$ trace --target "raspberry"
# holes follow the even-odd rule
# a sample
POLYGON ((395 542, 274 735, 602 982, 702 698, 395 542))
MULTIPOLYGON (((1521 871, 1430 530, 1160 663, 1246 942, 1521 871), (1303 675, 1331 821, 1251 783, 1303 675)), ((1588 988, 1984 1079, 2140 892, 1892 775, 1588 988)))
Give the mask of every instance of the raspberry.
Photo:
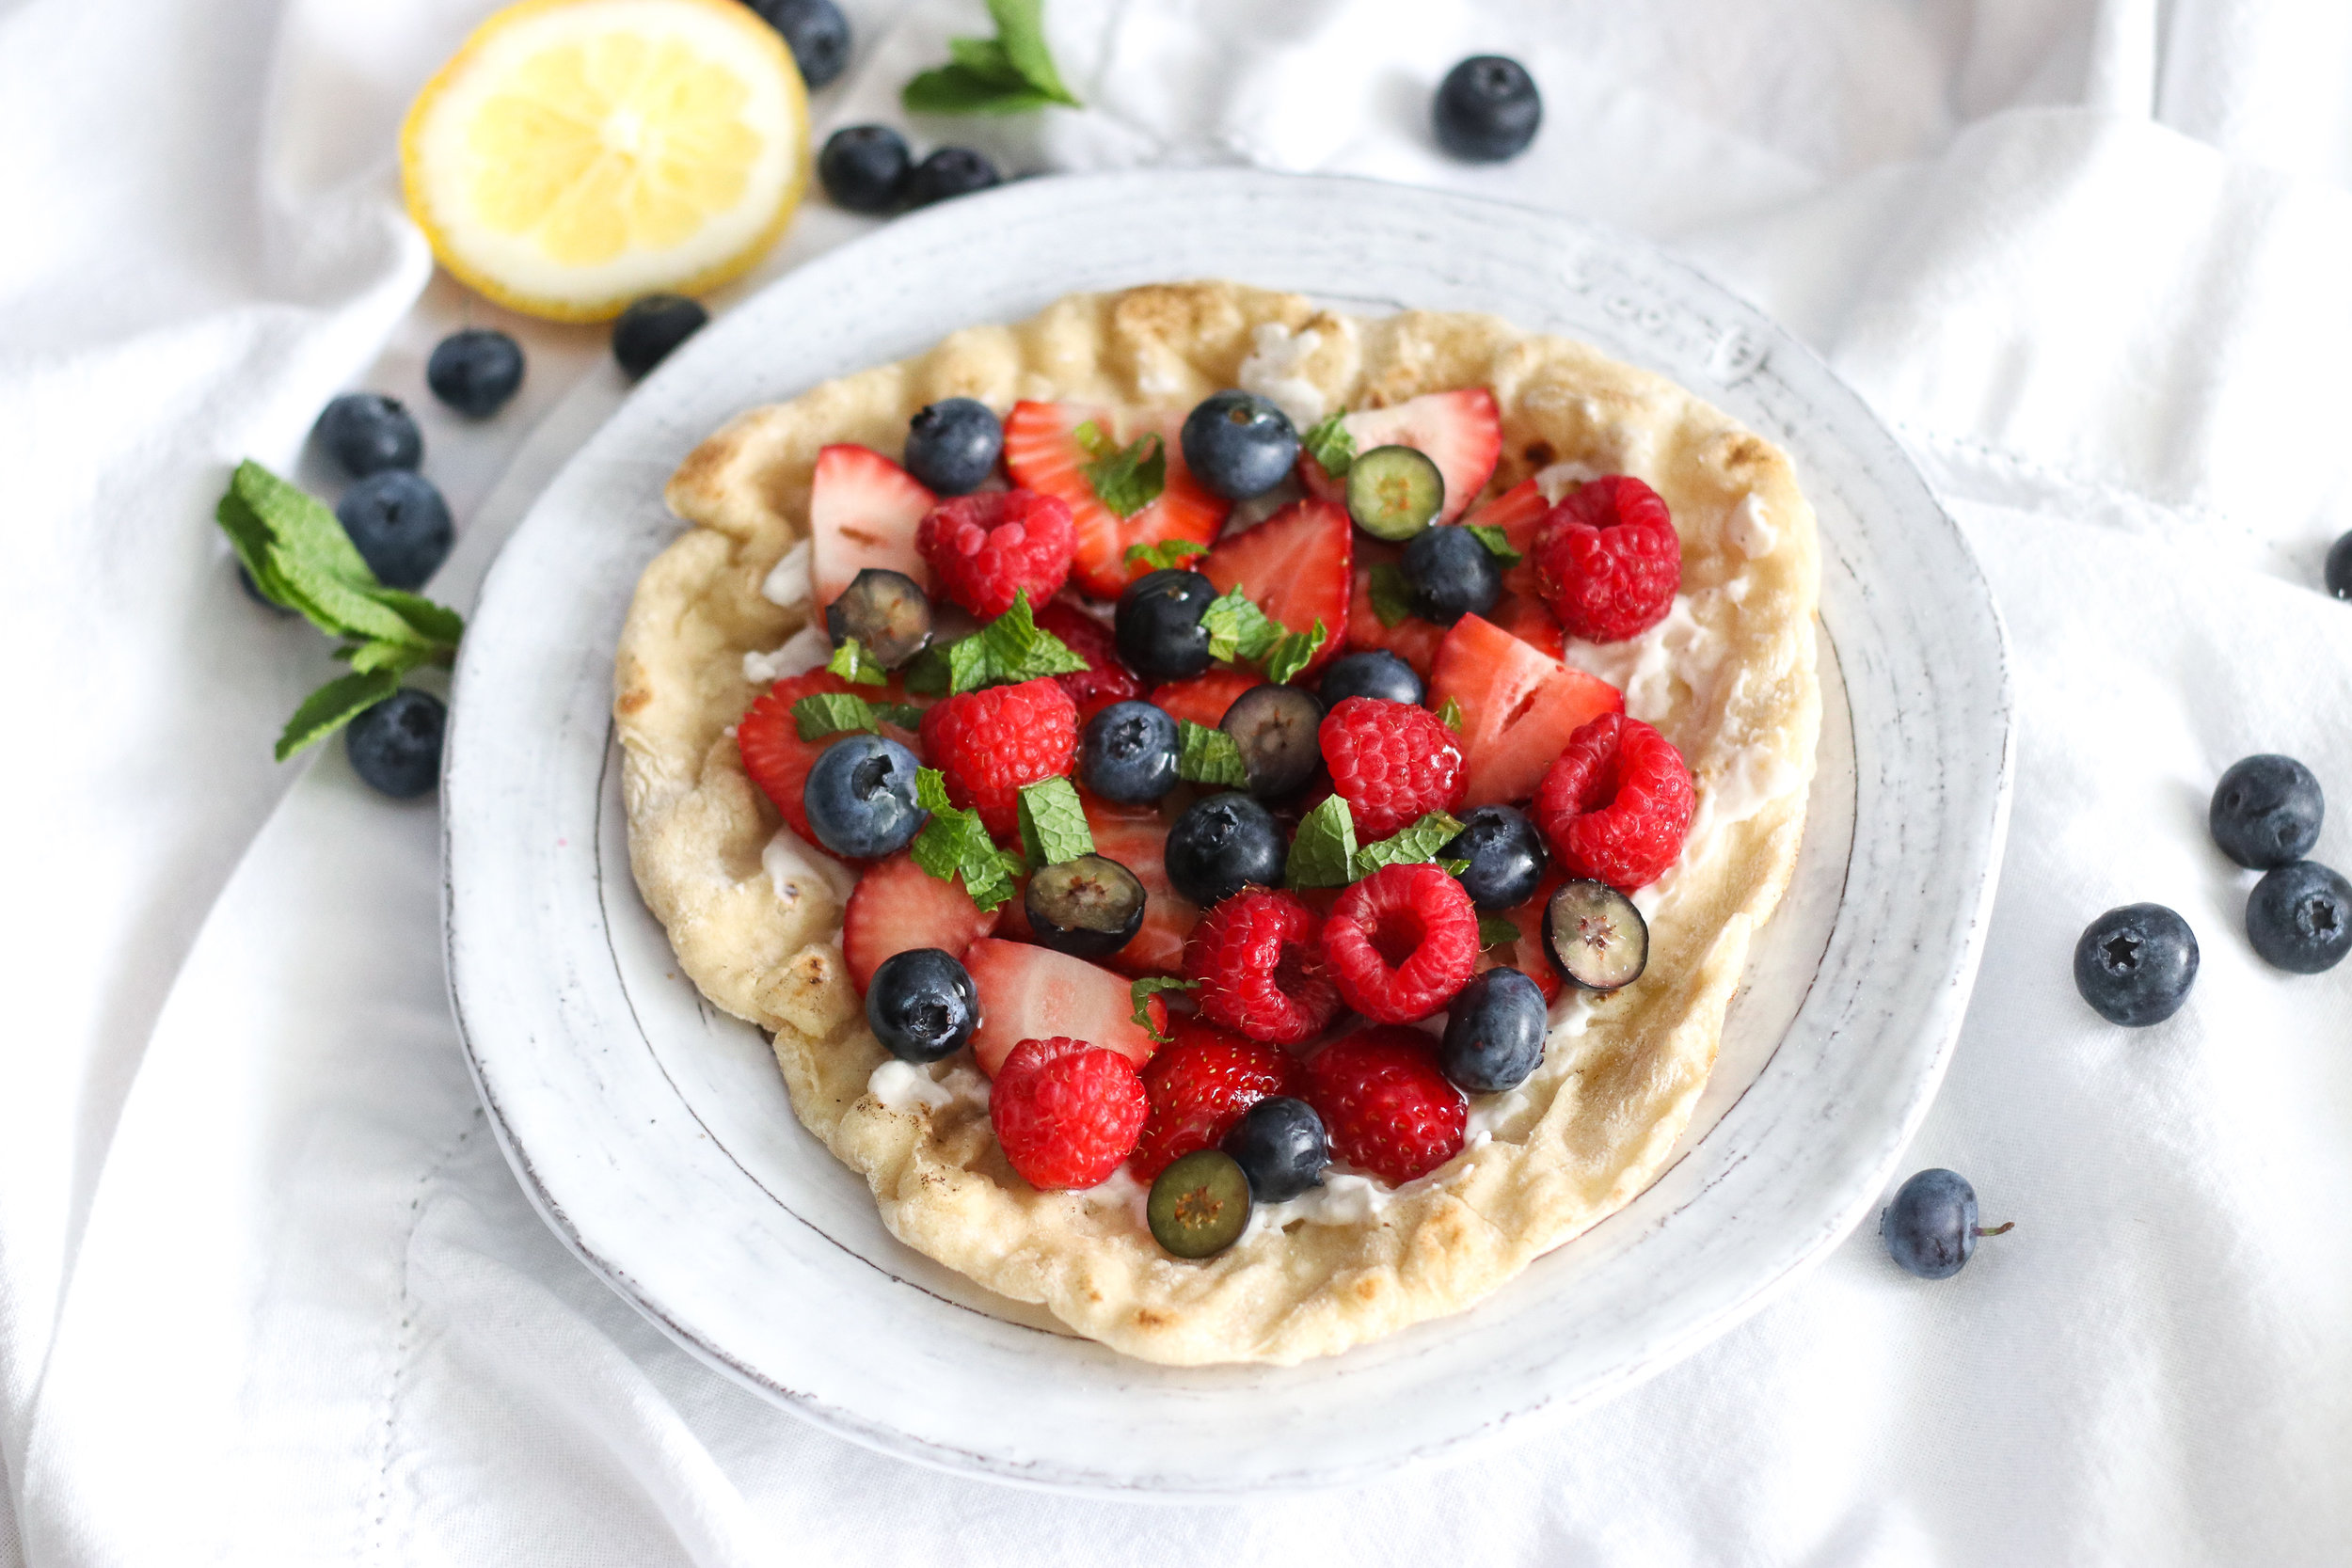
POLYGON ((1430 1172, 1453 1158, 1463 1147, 1468 1100, 1439 1070, 1430 1038, 1418 1031, 1397 1026, 1375 1026, 1336 1040, 1306 1063, 1301 1095, 1323 1119, 1333 1154, 1398 1186, 1430 1172))
POLYGON ((993 1082, 990 1104, 992 1123, 1009 1162, 1031 1185, 1043 1189, 1092 1187, 1105 1179, 1133 1152, 1150 1109, 1144 1087, 1134 1068, 1118 1053, 1064 1037, 1020 1041, 1008 1055, 993 1082))
POLYGON ((1322 949, 1327 970, 1348 1006, 1378 1023, 1408 1023, 1427 1018, 1447 1005, 1473 974, 1480 949, 1477 913, 1460 882, 1435 864, 1423 863, 1384 866, 1341 893, 1322 928, 1322 949))
POLYGON ((1628 895, 1656 879, 1676 863, 1687 835, 1694 805, 1692 777, 1677 750, 1650 725, 1610 712, 1579 728, 1538 787, 1529 812, 1549 843, 1559 864, 1572 876, 1600 880, 1628 895))
POLYGON ((1359 837, 1367 842, 1389 836, 1431 811, 1453 811, 1461 805, 1467 789, 1468 771, 1460 736, 1426 710, 1414 705, 1367 697, 1351 697, 1341 701, 1323 721, 1317 736, 1335 792, 1347 800, 1359 837))
POLYGON ((1185 943, 1185 974, 1201 984, 1194 996, 1203 1017, 1255 1039, 1279 1045, 1297 1044, 1319 1033, 1340 1007, 1340 995, 1324 974, 1317 942, 1319 920, 1295 895, 1254 887, 1219 902, 1202 916, 1185 943))
POLYGON ((1140 700, 1144 689, 1140 681, 1119 658, 1114 636, 1110 628, 1077 608, 1058 599, 1039 605, 1033 616, 1038 626, 1059 640, 1091 667, 1089 672, 1054 676, 1075 705, 1081 727, 1103 708, 1120 701, 1140 700))
POLYGON ((1628 476, 1607 476, 1583 484, 1550 510, 1537 529, 1532 559, 1541 591, 1568 635, 1599 643, 1630 639, 1659 624, 1669 612, 1680 582, 1680 545, 1664 500, 1644 482, 1628 476))
POLYGON ((1128 1168, 1138 1180, 1151 1183, 1173 1160, 1199 1149, 1216 1146, 1242 1114, 1263 1098, 1287 1092, 1295 1064, 1287 1053, 1189 1018, 1173 1025, 1173 1040, 1156 1053, 1142 1073, 1152 1110, 1128 1168))
POLYGON ((957 497, 939 504, 925 515, 916 532, 916 549, 931 570, 936 587, 955 603, 986 619, 1000 615, 1010 609, 1017 592, 1025 591, 1032 606, 1041 605, 1067 581, 1073 555, 1074 536, 1069 507, 1061 500, 1023 489, 957 497))
POLYGON ((1022 785, 1072 771, 1078 739, 1075 710, 1068 694, 1050 677, 952 696, 925 711, 920 733, 924 754, 943 775, 949 798, 957 806, 977 811, 990 832, 1002 841, 1017 833, 1017 791, 1022 785))

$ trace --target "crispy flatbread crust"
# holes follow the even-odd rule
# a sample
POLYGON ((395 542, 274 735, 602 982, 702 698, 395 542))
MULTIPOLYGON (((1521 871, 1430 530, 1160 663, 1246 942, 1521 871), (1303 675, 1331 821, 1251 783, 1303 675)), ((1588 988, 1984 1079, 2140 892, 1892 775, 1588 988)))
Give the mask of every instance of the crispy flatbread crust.
POLYGON ((1122 1352, 1160 1363, 1299 1362, 1466 1307, 1638 1194, 1661 1170, 1699 1098, 1752 935, 1782 896, 1798 851, 1820 713, 1813 623, 1819 571, 1814 518, 1784 453, 1665 379, 1487 316, 1411 312, 1374 321, 1323 313, 1304 298, 1207 281, 1065 298, 1028 323, 960 331, 924 356, 854 374, 736 419, 695 450, 669 483, 666 500, 691 527, 644 571, 617 651, 616 704, 634 876, 688 974, 714 1004, 769 1031, 799 1119, 869 1181, 887 1227, 907 1244, 1122 1352), (1353 1222, 1267 1225, 1205 1263, 1168 1259, 1143 1229, 1134 1183, 1092 1194, 1040 1193, 1009 1170, 974 1096, 892 1109, 867 1088, 885 1054, 867 1029, 838 949, 841 904, 803 857, 769 856, 779 816, 744 775, 730 727, 755 695, 741 656, 779 645, 804 619, 761 597, 762 579, 803 531, 813 464, 823 444, 858 441, 895 454, 914 410, 946 396, 974 396, 1000 412, 1023 397, 1180 410, 1235 381, 1267 323, 1316 338, 1291 368, 1338 407, 1383 406, 1429 390, 1491 385, 1502 407, 1505 448, 1489 494, 1555 464, 1642 476, 1666 498, 1683 538, 1685 607, 1645 643, 1570 653, 1628 685, 1631 712, 1660 725, 1693 766, 1701 819, 1683 863, 1650 894, 1653 953, 1644 980, 1597 1005, 1564 1000, 1543 1070, 1477 1118, 1489 1130, 1453 1162, 1353 1222))

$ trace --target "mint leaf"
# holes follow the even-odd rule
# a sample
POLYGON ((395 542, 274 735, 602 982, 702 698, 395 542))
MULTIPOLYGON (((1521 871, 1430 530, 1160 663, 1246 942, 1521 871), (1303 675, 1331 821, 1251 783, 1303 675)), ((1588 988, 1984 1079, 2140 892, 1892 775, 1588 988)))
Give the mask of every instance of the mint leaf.
POLYGON ((946 646, 934 644, 926 647, 905 670, 904 689, 911 694, 941 697, 950 694, 952 689, 952 668, 946 646))
POLYGON ((845 640, 823 667, 829 672, 853 684, 874 686, 887 685, 887 673, 853 636, 845 640))
POLYGON ((1521 553, 1511 546, 1505 531, 1498 526, 1470 524, 1465 526, 1470 534, 1506 567, 1519 562, 1523 558, 1521 553))
POLYGON ((1384 866, 1436 861, 1440 848, 1462 832, 1462 823, 1444 812, 1431 812, 1391 836, 1358 849, 1350 861, 1351 879, 1360 879, 1384 866))
POLYGON ((1328 632, 1319 616, 1308 633, 1288 632, 1276 645, 1265 660, 1264 673, 1268 681, 1279 684, 1289 683, 1310 664, 1327 640, 1328 632))
POLYGON ((1077 427, 1074 436, 1094 458, 1082 468, 1098 499, 1122 518, 1133 516, 1155 500, 1165 489, 1166 467, 1165 442, 1157 433, 1145 433, 1122 451, 1092 420, 1086 420, 1077 427))
POLYGON ((994 87, 1015 92, 1029 92, 1034 90, 1014 63, 1002 41, 993 39, 953 38, 948 40, 948 51, 953 65, 994 87))
POLYGON ((1352 879, 1351 867, 1358 854, 1351 809, 1344 798, 1335 794, 1327 798, 1303 817, 1290 846, 1285 867, 1285 885, 1293 889, 1344 886, 1352 879))
POLYGON ((1343 478, 1351 467, 1356 452, 1354 440, 1344 424, 1345 414, 1342 411, 1333 413, 1311 428, 1302 439, 1302 448, 1334 479, 1343 478))
POLYGON ((988 0, 998 36, 993 39, 955 38, 948 42, 951 64, 917 74, 902 90, 901 103, 911 112, 951 114, 1021 112, 1056 104, 1081 106, 1061 79, 1049 52, 1041 24, 1041 0, 988 0))
MULTIPOLYGON (((990 686, 1018 683, 1052 675, 1085 672, 1092 668, 1057 637, 1037 627, 1025 591, 1020 591, 1009 610, 986 626, 948 645, 944 654, 947 678, 944 689, 959 694, 990 686)), ((909 690, 928 690, 930 676, 919 663, 910 674, 909 690), (918 673, 926 684, 915 684, 918 673)))
POLYGON ((1384 626, 1393 627, 1414 613, 1417 600, 1412 585, 1398 564, 1383 562, 1371 569, 1369 584, 1373 607, 1384 626))
POLYGON ((1443 858, 1435 862, 1447 875, 1458 879, 1465 875, 1470 868, 1470 863, 1468 859, 1451 858, 1443 858))
POLYGON ((799 739, 810 743, 833 735, 852 732, 878 733, 884 722, 913 729, 921 722, 921 709, 908 704, 871 704, 852 693, 814 693, 796 702, 791 708, 799 739))
POLYGON ((1174 537, 1149 544, 1138 544, 1128 546, 1122 558, 1125 564, 1133 566, 1139 562, 1152 569, 1164 569, 1181 566, 1185 560, 1209 553, 1207 546, 1190 539, 1174 537))
POLYGON ((1234 739, 1223 730, 1179 720, 1180 745, 1179 778, 1192 783, 1244 787, 1248 782, 1247 769, 1234 739))
POLYGON ((1198 989, 1200 981, 1161 976, 1148 976, 1136 979, 1131 983, 1131 999, 1134 1005, 1133 1022, 1144 1029, 1159 1044, 1168 1044, 1171 1037, 1155 1026, 1151 1018, 1149 1001, 1161 991, 1198 989))
POLYGON ((381 669, 346 674, 318 689, 305 699, 289 721, 275 747, 276 760, 282 762, 331 735, 360 713, 389 697, 401 686, 398 673, 381 669))
POLYGON ((447 657, 437 657, 434 649, 414 644, 373 641, 346 645, 334 651, 332 657, 350 664, 355 673, 385 671, 396 675, 430 663, 448 663, 447 657))
POLYGON ((1042 0, 988 0, 988 7, 997 29, 1001 54, 1027 87, 1054 103, 1072 107, 1082 106, 1065 86, 1051 56, 1042 24, 1042 0))
POLYGON ((1018 113, 1041 108, 1057 100, 1026 87, 1007 87, 959 62, 920 73, 908 82, 900 94, 903 106, 910 112, 946 115, 1018 113))
POLYGON ((1090 830, 1074 786, 1068 778, 1056 776, 1021 787, 1017 793, 1018 824, 1027 867, 1039 868, 1066 862, 1095 852, 1090 830))
POLYGON ((917 801, 931 816, 910 846, 910 855, 927 874, 943 880, 962 879, 966 894, 981 911, 992 910, 1009 898, 1021 868, 1020 860, 996 847, 975 813, 954 807, 945 788, 944 776, 935 769, 920 768, 917 775, 917 801))
POLYGON ((1447 696, 1436 711, 1439 721, 1458 735, 1462 734, 1462 714, 1457 703, 1452 696, 1447 696))
POLYGON ((1479 919, 1479 940, 1481 950, 1516 942, 1521 938, 1516 923, 1499 916, 1481 915, 1479 919))
POLYGON ((1213 601, 1203 613, 1200 624, 1208 633, 1210 657, 1214 659, 1257 663, 1266 658, 1286 633, 1282 624, 1267 616, 1238 584, 1213 601))

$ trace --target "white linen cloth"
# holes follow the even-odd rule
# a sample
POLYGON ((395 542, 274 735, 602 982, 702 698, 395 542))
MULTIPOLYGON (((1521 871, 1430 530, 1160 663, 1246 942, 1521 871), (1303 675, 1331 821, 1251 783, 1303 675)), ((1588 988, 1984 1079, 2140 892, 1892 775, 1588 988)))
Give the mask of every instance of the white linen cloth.
MULTIPOLYGON (((2014 1230, 1935 1286, 1896 1273, 1867 1227, 1743 1327, 1616 1402, 1462 1468, 1250 1506, 1146 1506, 1043 1496, 925 1471, 841 1442, 705 1371, 577 1265, 532 1213, 492 1144, 459 1055, 440 978, 435 808, 372 797, 332 746, 303 768, 275 769, 267 748, 291 705, 330 671, 321 640, 243 599, 208 517, 230 463, 249 453, 332 492, 302 439, 328 395, 364 383, 417 409, 462 542, 433 591, 462 605, 529 498, 623 393, 597 332, 522 325, 438 278, 398 207, 391 136, 408 95, 482 13, 485 0, 13 0, 0 17, 0 443, 9 493, 9 1025, 0 1086, 0 1565, 131 1562, 2331 1562, 2352 1544, 2352 971, 2294 978, 2255 961, 2239 928, 2247 886, 2201 829, 2211 781, 2248 752, 2300 755, 2337 799, 2317 857, 2352 867, 2352 610, 2317 592, 2320 554, 2352 521, 2352 9, 2331 0, 1050 0, 1057 55, 1089 112, 916 128, 921 145, 974 139, 1020 169, 1242 161, 1445 184, 1567 209, 1648 234, 1701 263, 1816 343, 1905 437, 1979 550, 2011 633, 2021 729, 2009 863, 1966 1033, 1908 1167, 1954 1165, 2014 1230), (2199 931, 2204 966, 2186 1010, 2153 1031, 2109 1029, 2072 994, 2072 942, 2099 910, 2141 898, 2172 904, 2199 931), (1445 65, 1478 49, 1517 54, 1546 90, 1543 137, 1516 164, 1470 169, 1433 150, 1425 102, 1445 65), (423 352, 467 320, 517 329, 532 357, 518 404, 479 427, 443 416, 421 387, 423 352)), ((983 22, 978 0, 860 4, 854 70, 815 101, 820 128, 895 114, 897 85, 983 22)), ((868 227, 813 200, 761 278, 868 227)))

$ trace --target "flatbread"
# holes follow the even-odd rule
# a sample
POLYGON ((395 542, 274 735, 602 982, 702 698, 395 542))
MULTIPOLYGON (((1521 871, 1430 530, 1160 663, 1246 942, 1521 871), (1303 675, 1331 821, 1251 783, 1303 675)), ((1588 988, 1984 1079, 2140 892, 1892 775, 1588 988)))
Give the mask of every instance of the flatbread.
POLYGON ((616 704, 634 874, 686 972, 715 1005, 769 1031, 798 1117, 866 1180, 891 1232, 911 1246, 1122 1352, 1160 1363, 1299 1362, 1467 1307, 1638 1194, 1661 1169, 1703 1088, 1753 932, 1776 907, 1796 859, 1820 718, 1813 621, 1820 566, 1813 517, 1785 454, 1668 380, 1488 316, 1410 312, 1374 321, 1326 313, 1300 297, 1202 281, 1065 298, 1023 325, 974 326, 915 358, 869 370, 738 418, 696 448, 667 486, 666 500, 691 527, 644 572, 617 652, 616 704), (1391 1194, 1356 1179, 1267 1216, 1232 1248, 1204 1262, 1169 1259, 1141 1225, 1140 1187, 1123 1174, 1091 1193, 1037 1192, 1009 1169, 993 1137, 974 1069, 895 1069, 867 1028, 837 947, 844 887, 789 832, 743 771, 730 727, 757 694, 743 657, 779 646, 805 617, 762 597, 761 582, 801 535, 818 448, 848 440, 896 454, 914 411, 946 396, 974 396, 1001 413, 1021 397, 1182 410, 1216 389, 1252 380, 1332 408, 1383 406, 1426 391, 1490 385, 1502 408, 1505 448, 1489 494, 1539 471, 1549 481, 1622 471, 1643 477, 1667 499, 1683 541, 1685 594, 1666 625, 1626 645, 1570 645, 1570 658, 1623 685, 1632 715, 1659 724, 1693 767, 1700 807, 1683 863, 1640 898, 1652 921, 1652 959, 1641 982, 1599 1002, 1564 997, 1540 1072, 1511 1095, 1474 1098, 1470 1147, 1442 1169, 1391 1194))

